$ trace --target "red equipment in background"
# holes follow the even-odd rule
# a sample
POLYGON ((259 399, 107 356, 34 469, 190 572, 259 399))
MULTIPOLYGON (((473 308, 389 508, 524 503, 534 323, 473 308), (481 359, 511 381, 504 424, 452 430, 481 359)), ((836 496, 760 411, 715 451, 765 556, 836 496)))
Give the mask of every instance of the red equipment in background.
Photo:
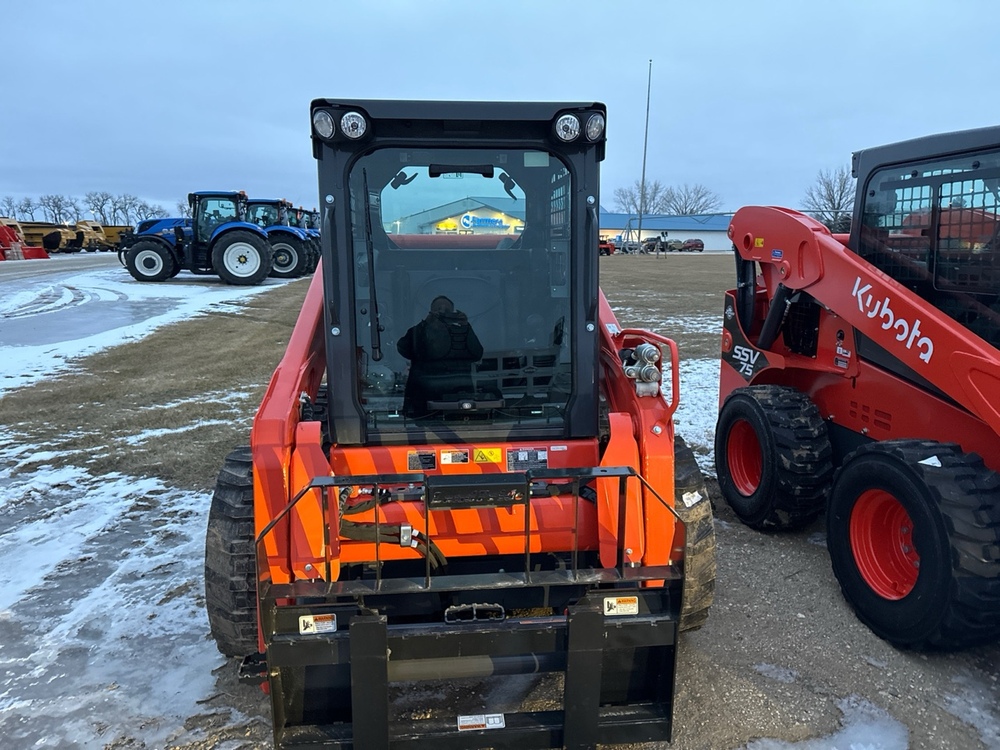
POLYGON ((726 295, 716 447, 717 472, 724 497, 744 523, 759 529, 802 528, 827 510, 827 543, 842 592, 862 620, 881 637, 903 647, 959 647, 992 639, 1000 630, 1000 335, 1000 128, 939 135, 855 153, 857 193, 851 235, 833 235, 819 222, 789 209, 747 206, 736 213, 729 228, 736 252, 738 286, 726 295))
POLYGON ((7 224, 0 223, 0 260, 49 259, 48 253, 42 248, 27 246, 24 242, 23 238, 17 231, 15 227, 7 224))

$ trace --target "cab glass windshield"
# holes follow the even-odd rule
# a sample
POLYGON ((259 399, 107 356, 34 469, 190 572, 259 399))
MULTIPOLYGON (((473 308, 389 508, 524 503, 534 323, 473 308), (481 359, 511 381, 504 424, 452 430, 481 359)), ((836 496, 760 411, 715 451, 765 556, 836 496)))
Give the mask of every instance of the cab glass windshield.
POLYGON ((383 147, 358 159, 350 170, 352 257, 360 394, 370 434, 398 431, 417 425, 432 427, 560 426, 571 394, 572 348, 570 338, 570 172, 555 154, 530 150, 465 149, 409 150, 383 147))

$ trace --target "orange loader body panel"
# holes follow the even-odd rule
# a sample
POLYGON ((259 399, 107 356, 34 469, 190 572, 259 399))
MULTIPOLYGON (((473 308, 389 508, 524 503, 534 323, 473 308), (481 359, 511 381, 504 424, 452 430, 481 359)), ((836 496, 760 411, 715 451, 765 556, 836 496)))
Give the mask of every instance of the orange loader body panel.
MULTIPOLYGON (((284 357, 276 369, 254 421, 251 440, 254 467, 255 529, 258 536, 315 477, 403 474, 411 470, 410 456, 421 451, 481 450, 483 460, 441 465, 437 473, 501 473, 507 453, 529 446, 492 442, 475 445, 332 447, 327 460, 319 422, 299 422, 300 394, 316 394, 325 367, 322 304, 322 272, 316 271, 284 357)), ((599 462, 597 439, 534 443, 530 447, 548 450, 550 469, 598 465, 631 466, 643 475, 659 496, 672 505, 674 495, 673 432, 672 416, 678 395, 675 343, 663 338, 674 354, 672 401, 666 404, 662 398, 636 398, 632 382, 614 373, 621 368, 615 353, 640 332, 622 331, 603 294, 600 305, 603 368, 610 405, 611 438, 599 462)), ((340 563, 421 557, 414 549, 383 544, 330 537, 326 529, 338 527, 338 502, 331 487, 312 489, 260 540, 266 561, 260 570, 273 583, 288 583, 297 579, 337 580, 340 563)), ((379 506, 379 523, 404 524, 423 530, 426 525, 445 556, 524 553, 525 523, 523 507, 435 510, 425 517, 422 503, 401 501, 379 506)), ((579 550, 599 550, 602 565, 614 568, 620 543, 616 531, 620 512, 616 478, 598 479, 598 503, 576 503, 576 517, 571 493, 533 499, 529 505, 531 552, 567 550, 576 542, 579 550)), ((669 510, 635 479, 627 481, 624 537, 625 559, 628 564, 659 565, 678 560, 683 548, 683 534, 669 510)), ((358 521, 375 521, 374 510, 358 515, 358 521)))

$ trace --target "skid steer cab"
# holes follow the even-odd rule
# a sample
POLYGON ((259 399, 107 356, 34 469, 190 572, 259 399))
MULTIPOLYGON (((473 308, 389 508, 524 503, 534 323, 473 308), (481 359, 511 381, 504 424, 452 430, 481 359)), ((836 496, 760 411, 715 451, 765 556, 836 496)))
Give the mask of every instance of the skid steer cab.
POLYGON ((273 254, 273 266, 269 276, 280 278, 297 278, 314 271, 319 259, 319 248, 307 231, 300 226, 292 203, 286 200, 274 199, 255 199, 248 199, 248 220, 264 230, 271 246, 273 254))
POLYGON ((716 574, 711 506, 693 453, 674 432, 672 417, 679 400, 677 348, 665 335, 621 327, 598 286, 599 167, 605 153, 605 108, 602 104, 320 100, 312 103, 312 144, 319 171, 323 254, 290 341, 253 423, 250 447, 234 450, 219 476, 206 541, 206 601, 213 634, 223 654, 242 657, 241 676, 267 686, 272 702, 275 742, 280 748, 555 747, 590 748, 602 743, 668 740, 671 733, 678 632, 706 621, 716 574))
POLYGON ((853 155, 857 190, 850 234, 834 234, 811 217, 777 207, 744 207, 735 214, 729 230, 736 251, 737 287, 725 297, 720 404, 715 451, 721 493, 744 523, 759 529, 803 528, 826 511, 827 546, 842 592, 861 620, 882 638, 904 648, 960 648, 996 639, 1000 632, 1000 217, 1000 127, 936 135, 861 151, 853 155))
POLYGON ((145 231, 138 231, 128 240, 131 244, 120 252, 120 256, 132 277, 139 281, 158 282, 173 278, 182 270, 204 275, 217 275, 226 283, 236 285, 255 285, 261 283, 272 271, 272 251, 266 232, 257 225, 246 221, 247 199, 244 192, 195 192, 188 195, 191 212, 191 220, 160 220, 145 231))

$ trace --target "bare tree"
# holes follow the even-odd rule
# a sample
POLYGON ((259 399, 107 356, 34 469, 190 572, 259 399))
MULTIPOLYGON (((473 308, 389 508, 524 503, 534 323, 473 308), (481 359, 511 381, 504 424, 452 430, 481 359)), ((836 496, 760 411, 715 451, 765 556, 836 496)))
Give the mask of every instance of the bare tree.
POLYGON ((161 205, 151 205, 144 201, 139 201, 135 208, 136 219, 140 221, 151 218, 158 218, 166 216, 166 212, 161 205))
POLYGON ((126 225, 135 223, 136 211, 139 201, 137 197, 131 194, 123 193, 112 198, 112 213, 115 220, 114 223, 126 225))
POLYGON ((192 214, 190 203, 187 200, 177 201, 176 208, 178 212, 178 216, 187 218, 191 218, 192 214))
POLYGON ((614 189, 614 197, 617 208, 624 213, 635 214, 641 213, 645 215, 662 213, 669 189, 657 180, 647 181, 645 185, 645 194, 641 201, 642 188, 641 181, 637 179, 632 186, 614 189))
MULTIPOLYGON (((723 203, 718 195, 701 184, 689 185, 685 184, 679 188, 664 186, 659 180, 646 183, 646 194, 642 214, 693 215, 718 211, 723 203)), ((637 214, 640 208, 640 181, 636 180, 633 186, 615 189, 614 196, 618 209, 626 213, 637 214)))
POLYGON ((43 210, 48 220, 54 223, 63 223, 71 220, 75 220, 79 212, 79 207, 75 205, 74 199, 58 194, 47 194, 39 197, 38 202, 39 207, 43 210))
POLYGON ((18 202, 13 196, 4 196, 0 202, 0 215, 17 220, 18 218, 18 202))
POLYGON ((721 199, 717 194, 701 184, 689 185, 685 184, 679 188, 670 188, 665 201, 664 212, 674 215, 695 215, 711 213, 718 211, 722 205, 721 199))
POLYGON ((815 183, 807 188, 802 206, 816 219, 835 232, 849 232, 855 194, 855 181, 847 167, 841 167, 833 171, 823 170, 819 172, 815 183))
POLYGON ((79 201, 76 197, 65 196, 65 210, 66 216, 65 221, 74 223, 84 218, 84 212, 79 201))
POLYGON ((111 216, 113 195, 105 191, 92 191, 85 194, 85 203, 86 207, 102 225, 112 224, 111 216))
POLYGON ((24 220, 35 221, 35 212, 41 208, 31 197, 25 197, 18 203, 17 210, 19 220, 24 220))

